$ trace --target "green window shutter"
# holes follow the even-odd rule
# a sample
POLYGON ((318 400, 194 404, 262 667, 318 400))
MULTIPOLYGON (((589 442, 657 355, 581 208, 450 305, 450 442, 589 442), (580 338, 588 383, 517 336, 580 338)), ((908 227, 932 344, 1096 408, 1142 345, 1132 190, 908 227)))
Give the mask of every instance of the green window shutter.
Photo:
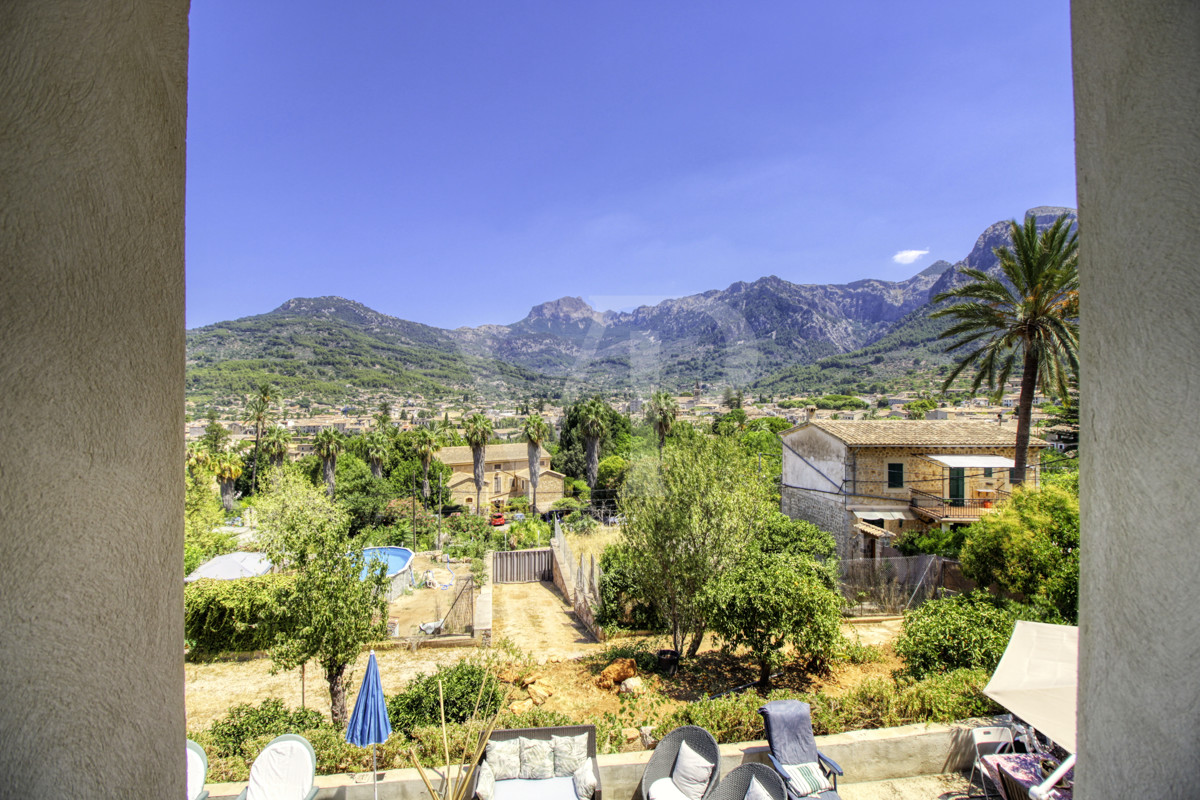
POLYGON ((888 463, 888 488, 903 488, 904 484, 904 474, 903 463, 888 463))

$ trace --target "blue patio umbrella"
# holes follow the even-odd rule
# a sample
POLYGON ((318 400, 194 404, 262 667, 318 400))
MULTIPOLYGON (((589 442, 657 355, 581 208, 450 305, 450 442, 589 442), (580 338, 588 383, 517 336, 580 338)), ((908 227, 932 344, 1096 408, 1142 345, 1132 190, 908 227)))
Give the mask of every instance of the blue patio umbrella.
POLYGON ((366 671, 346 733, 346 741, 360 747, 372 746, 372 761, 376 800, 378 796, 375 746, 386 741, 392 731, 374 652, 372 649, 366 671))

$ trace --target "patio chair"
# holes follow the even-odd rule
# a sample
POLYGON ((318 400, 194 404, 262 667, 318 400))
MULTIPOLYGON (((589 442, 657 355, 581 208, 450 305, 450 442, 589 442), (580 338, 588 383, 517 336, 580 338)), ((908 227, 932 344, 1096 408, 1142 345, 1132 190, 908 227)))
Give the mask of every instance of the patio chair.
POLYGON ((1013 751, 1014 744, 1013 732, 1011 728, 1002 726, 972 728, 971 735, 975 755, 969 782, 973 785, 976 772, 980 774, 980 782, 984 791, 983 795, 971 795, 971 797, 990 797, 989 786, 991 778, 983 763, 983 756, 1013 751))
POLYGON ((817 750, 811 724, 811 712, 809 704, 795 700, 771 701, 758 709, 763 717, 770 749, 769 760, 785 785, 789 797, 795 799, 809 797, 825 800, 841 800, 836 790, 838 776, 843 775, 843 770, 837 763, 817 750))
POLYGON ((195 741, 188 739, 186 743, 187 787, 187 800, 204 800, 209 796, 209 792, 204 789, 208 768, 208 761, 204 749, 195 741))
POLYGON ((769 765, 758 763, 747 763, 737 767, 720 780, 719 784, 708 800, 745 800, 752 783, 757 782, 770 800, 787 800, 787 790, 780 776, 769 765))
POLYGON ((643 773, 640 786, 642 800, 704 800, 711 796, 719 781, 720 755, 718 746, 712 735, 705 729, 695 726, 682 726, 670 732, 656 746, 643 773), (680 761, 680 752, 685 743, 690 754, 685 756, 686 764, 680 761), (706 777, 703 772, 702 762, 712 765, 706 777), (665 783, 655 784, 665 779, 665 783))
POLYGON ((316 764, 316 755, 311 745, 304 737, 294 734, 284 734, 273 739, 256 758, 250 770, 248 786, 238 795, 238 800, 314 800, 318 790, 314 783, 316 764))

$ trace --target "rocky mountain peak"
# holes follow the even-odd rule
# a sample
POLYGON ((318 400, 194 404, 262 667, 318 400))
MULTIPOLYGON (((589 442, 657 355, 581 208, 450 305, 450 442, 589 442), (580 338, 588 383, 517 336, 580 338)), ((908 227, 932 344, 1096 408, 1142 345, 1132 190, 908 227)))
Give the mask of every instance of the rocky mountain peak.
POLYGON ((580 297, 572 297, 568 296, 534 306, 526 317, 528 321, 576 322, 585 320, 596 321, 603 321, 603 315, 594 309, 580 297))

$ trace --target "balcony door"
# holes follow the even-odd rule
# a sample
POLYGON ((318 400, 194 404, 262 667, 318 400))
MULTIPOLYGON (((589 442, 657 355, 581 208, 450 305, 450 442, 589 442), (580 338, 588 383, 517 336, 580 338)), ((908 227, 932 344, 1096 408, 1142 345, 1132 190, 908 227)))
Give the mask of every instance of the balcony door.
POLYGON ((957 467, 951 467, 949 471, 948 494, 951 506, 958 507, 964 506, 965 492, 965 468, 957 467))

